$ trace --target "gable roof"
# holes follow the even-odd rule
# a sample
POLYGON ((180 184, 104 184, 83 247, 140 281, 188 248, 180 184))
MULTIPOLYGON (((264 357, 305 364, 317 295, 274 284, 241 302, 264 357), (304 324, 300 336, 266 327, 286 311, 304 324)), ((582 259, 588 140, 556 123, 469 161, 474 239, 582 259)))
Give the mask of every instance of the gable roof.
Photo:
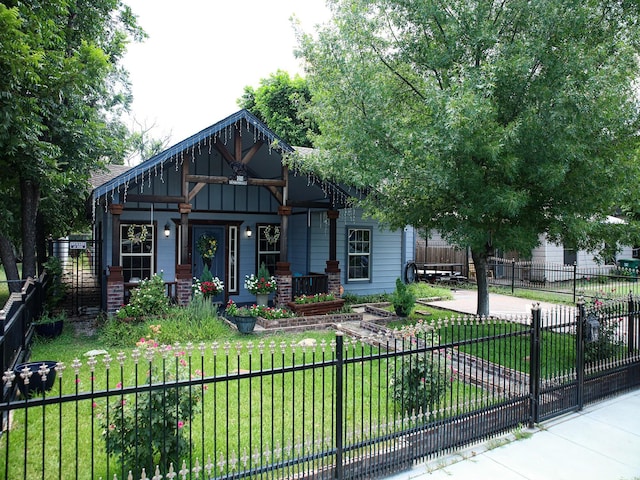
POLYGON ((272 131, 254 115, 246 109, 243 109, 210 126, 135 166, 124 170, 109 179, 109 173, 102 176, 103 183, 97 183, 101 181, 99 176, 94 177, 96 181, 92 194, 94 200, 101 197, 134 179, 150 177, 152 171, 169 161, 177 161, 183 159, 185 152, 193 152, 212 138, 216 138, 228 128, 235 125, 244 125, 247 129, 252 130, 255 137, 266 141, 270 148, 283 153, 290 153, 295 150, 272 131))
MULTIPOLYGON (((177 169, 182 162, 206 149, 211 149, 213 143, 230 141, 235 127, 243 129, 253 135, 253 140, 263 142, 268 146, 269 154, 274 151, 284 156, 295 151, 303 155, 308 154, 312 149, 301 147, 294 148, 273 132, 267 126, 248 110, 243 109, 208 127, 137 165, 130 168, 112 165, 109 172, 98 174, 92 178, 91 185, 94 187, 89 200, 92 204, 93 215, 94 219, 97 205, 109 203, 109 196, 113 199, 114 192, 120 192, 123 187, 125 200, 130 183, 150 183, 154 175, 164 182, 163 175, 164 170, 173 167, 177 169)), ((318 178, 312 173, 301 174, 294 166, 289 177, 290 201, 294 197, 293 192, 297 192, 298 202, 317 205, 324 204, 326 208, 336 207, 340 208, 346 205, 349 196, 344 187, 318 178)), ((281 173, 281 161, 276 164, 259 165, 260 171, 254 173, 262 178, 274 178, 281 173)))

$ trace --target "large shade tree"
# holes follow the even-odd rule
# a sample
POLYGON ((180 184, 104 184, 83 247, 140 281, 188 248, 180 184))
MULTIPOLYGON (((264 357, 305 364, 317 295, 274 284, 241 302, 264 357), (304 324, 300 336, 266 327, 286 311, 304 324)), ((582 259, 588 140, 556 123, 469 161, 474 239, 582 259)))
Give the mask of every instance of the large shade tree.
POLYGON ((317 125, 307 113, 311 94, 306 80, 298 75, 291 78, 289 74, 281 69, 266 78, 261 79, 259 87, 245 86, 243 96, 237 100, 239 107, 247 109, 268 125, 278 135, 291 145, 308 147, 312 146, 310 136, 317 132, 317 125))
POLYGON ((539 235, 580 248, 596 248, 611 231, 599 222, 623 203, 622 195, 636 191, 625 187, 638 184, 636 150, 638 143, 638 78, 639 3, 620 0, 579 1, 571 0, 449 0, 331 0, 333 19, 312 36, 300 31, 300 50, 308 65, 307 77, 314 97, 313 116, 323 133, 314 140, 324 153, 305 163, 330 177, 349 182, 369 191, 363 205, 369 212, 392 227, 412 226, 437 230, 453 244, 470 248, 478 279, 478 314, 490 312, 486 275, 489 257, 497 250, 528 253, 539 243, 539 235))
POLYGON ((122 161, 127 145, 127 132, 119 118, 130 99, 126 74, 119 66, 128 40, 143 36, 130 9, 119 0, 54 0, 39 2, 14 0, 0 3, 0 143, 0 191, 4 200, 0 205, 0 256, 9 280, 16 280, 18 274, 17 263, 21 252, 23 278, 36 275, 36 241, 48 234, 63 235, 72 230, 77 219, 83 217, 83 204, 87 192, 89 175, 107 161, 122 161))

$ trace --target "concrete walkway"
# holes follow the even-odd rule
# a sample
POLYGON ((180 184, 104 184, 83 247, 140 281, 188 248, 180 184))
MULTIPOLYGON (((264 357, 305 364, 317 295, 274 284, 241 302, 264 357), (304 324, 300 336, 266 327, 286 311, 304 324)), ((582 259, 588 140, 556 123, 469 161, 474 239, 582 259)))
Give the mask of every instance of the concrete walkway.
MULTIPOLYGON (((516 315, 523 315, 530 314, 533 307, 534 301, 506 295, 494 294, 490 294, 489 304, 490 314, 495 316, 516 315)), ((464 314, 475 314, 477 310, 477 290, 456 290, 452 292, 454 297, 452 300, 447 300, 428 302, 428 304, 433 306, 447 309, 464 314)), ((554 309, 557 305, 545 302, 540 302, 540 307, 543 311, 554 309)))
POLYGON ((566 415, 543 423, 537 429, 521 431, 525 438, 516 439, 516 435, 509 435, 480 444, 444 457, 440 457, 401 473, 386 478, 390 480, 496 480, 640 480, 640 389, 629 393, 591 405, 579 412, 566 415))

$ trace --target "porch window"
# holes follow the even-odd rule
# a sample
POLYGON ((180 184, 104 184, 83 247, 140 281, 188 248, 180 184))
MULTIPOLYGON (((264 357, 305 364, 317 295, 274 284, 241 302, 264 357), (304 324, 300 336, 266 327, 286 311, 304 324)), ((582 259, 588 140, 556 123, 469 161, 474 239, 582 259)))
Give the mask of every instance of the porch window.
POLYGON ((280 226, 276 224, 266 224, 262 225, 257 225, 258 235, 257 247, 258 246, 256 272, 263 262, 267 268, 271 275, 275 275, 276 263, 279 259, 280 255, 280 226))
POLYGON ((123 270, 124 281, 128 282, 133 278, 143 279, 152 277, 154 270, 154 244, 155 232, 154 225, 144 224, 121 224, 120 229, 120 264, 123 270))
POLYGON ((238 227, 234 225, 228 227, 228 275, 226 285, 227 290, 229 294, 238 293, 238 265, 237 261, 238 255, 238 227))
POLYGON ((348 235, 347 249, 348 255, 347 261, 348 267, 348 272, 347 281, 359 281, 370 280, 370 266, 371 244, 371 230, 360 228, 348 228, 348 235))

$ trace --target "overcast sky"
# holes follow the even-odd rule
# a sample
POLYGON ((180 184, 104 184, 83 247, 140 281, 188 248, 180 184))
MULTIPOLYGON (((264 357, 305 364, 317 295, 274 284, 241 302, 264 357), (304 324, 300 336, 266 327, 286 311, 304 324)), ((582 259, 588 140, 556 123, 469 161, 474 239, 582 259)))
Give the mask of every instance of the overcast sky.
POLYGON ((236 102, 246 85, 257 87, 261 78, 265 78, 278 69, 287 70, 291 75, 304 72, 293 52, 297 42, 289 19, 292 15, 296 16, 305 32, 315 32, 315 25, 329 20, 329 12, 324 0, 248 0, 236 1, 214 0, 126 0, 138 17, 138 22, 150 37, 143 42, 130 44, 124 64, 130 74, 134 99, 132 108, 134 117, 146 126, 157 125, 151 134, 155 137, 171 136, 170 146, 239 110, 236 102))

